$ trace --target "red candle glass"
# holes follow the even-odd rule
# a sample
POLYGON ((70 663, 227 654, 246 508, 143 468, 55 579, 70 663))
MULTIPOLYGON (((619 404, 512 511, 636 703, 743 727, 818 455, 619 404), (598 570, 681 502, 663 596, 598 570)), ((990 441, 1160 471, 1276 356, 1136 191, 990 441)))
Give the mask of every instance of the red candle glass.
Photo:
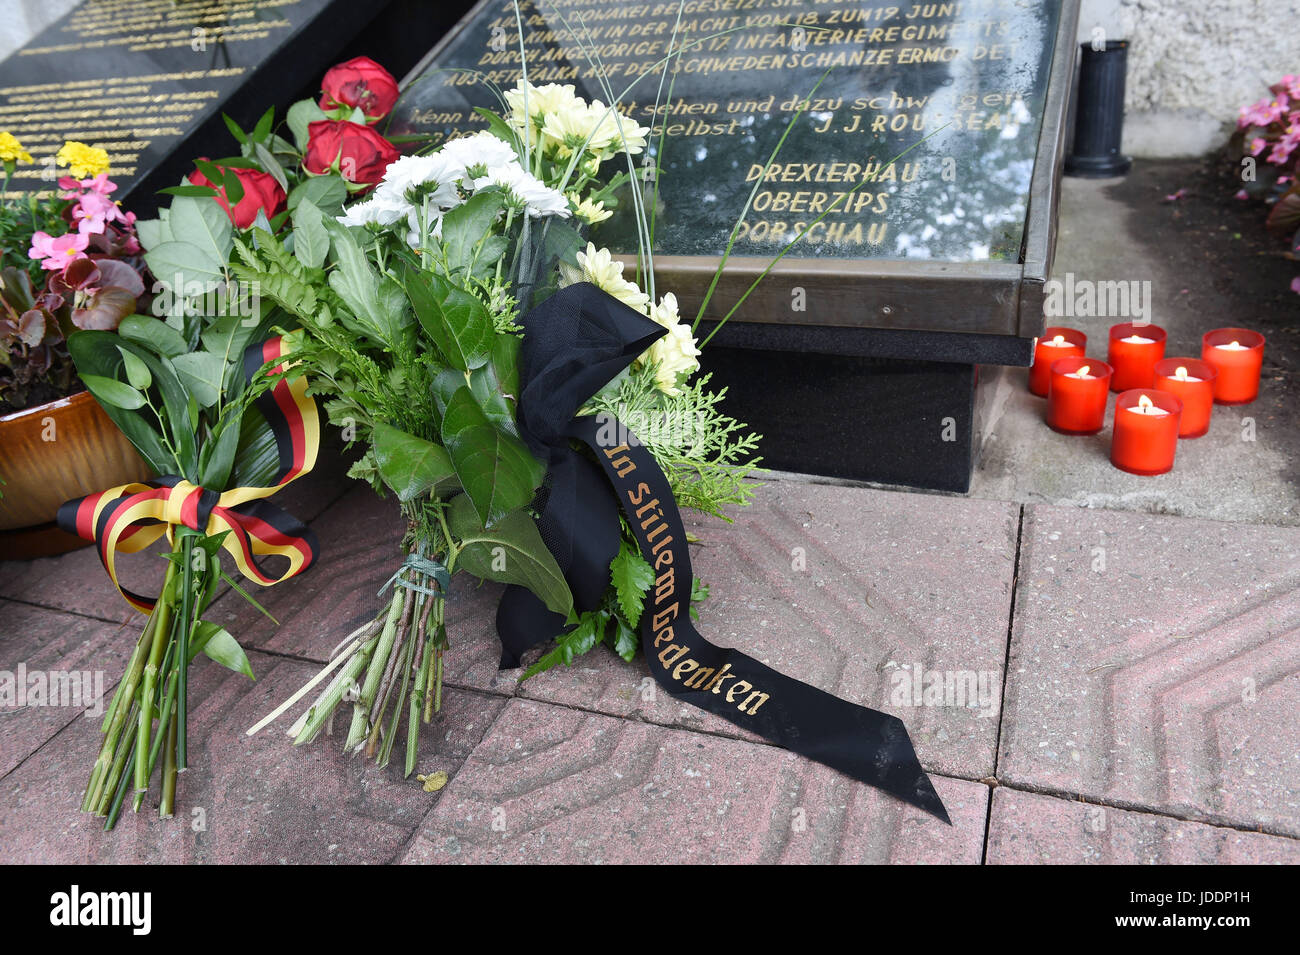
POLYGON ((1179 438, 1194 438, 1207 434, 1214 400, 1214 386, 1217 375, 1214 367, 1207 362, 1190 358, 1179 357, 1163 359, 1155 364, 1155 388, 1176 396, 1182 403, 1179 438))
POLYGON ((1085 355, 1087 337, 1083 332, 1067 327, 1047 327, 1035 345, 1033 362, 1029 375, 1029 392, 1042 397, 1048 397, 1052 364, 1058 359, 1085 355))
POLYGON ((1241 328, 1221 328, 1205 333, 1202 343, 1202 360, 1214 366, 1217 372, 1214 390, 1214 401, 1228 405, 1249 403, 1257 398, 1265 339, 1260 333, 1241 328))
POLYGON ((1104 425, 1112 368, 1099 360, 1082 357, 1059 358, 1052 363, 1046 414, 1047 424, 1054 430, 1065 434, 1082 435, 1098 433, 1104 425))
POLYGON ((1120 469, 1137 475, 1158 475, 1172 470, 1177 445, 1182 403, 1175 395, 1153 389, 1133 389, 1122 392, 1116 400, 1111 454, 1112 465, 1120 469))
POLYGON ((1109 335, 1108 362, 1114 369, 1111 381, 1112 391, 1123 391, 1138 388, 1151 388, 1154 384, 1154 364, 1163 358, 1167 335, 1163 329, 1153 324, 1120 323, 1111 327, 1109 335))

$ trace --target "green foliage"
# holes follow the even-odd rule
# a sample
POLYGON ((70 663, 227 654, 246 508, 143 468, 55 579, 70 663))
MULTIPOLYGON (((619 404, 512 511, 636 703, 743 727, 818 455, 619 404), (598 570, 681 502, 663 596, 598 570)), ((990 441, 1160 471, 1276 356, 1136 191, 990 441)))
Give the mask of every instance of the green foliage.
POLYGON ((611 563, 611 577, 622 619, 634 629, 639 622, 646 594, 654 582, 655 576, 653 568, 642 556, 636 545, 623 541, 617 554, 611 563))
POLYGON ((584 412, 618 419, 645 445, 667 476, 678 505, 730 521, 724 509, 747 504, 758 485, 749 479, 760 459, 755 455, 761 436, 747 430, 746 425, 723 413, 719 407, 727 390, 709 391, 710 374, 701 375, 686 385, 677 396, 665 395, 654 386, 652 369, 624 377, 621 382, 595 396, 584 412))

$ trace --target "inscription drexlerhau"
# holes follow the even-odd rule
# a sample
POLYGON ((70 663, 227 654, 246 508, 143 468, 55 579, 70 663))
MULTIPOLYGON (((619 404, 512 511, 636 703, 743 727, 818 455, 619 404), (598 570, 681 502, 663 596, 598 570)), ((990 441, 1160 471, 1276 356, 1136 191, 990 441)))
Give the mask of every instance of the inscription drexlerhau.
MULTIPOLYGON (((808 228, 801 254, 978 260, 1018 255, 1058 7, 1057 0, 1028 4, 1014 0, 972 0, 897 4, 866 0, 664 0, 646 3, 581 0, 522 1, 523 53, 513 2, 506 0, 482 8, 397 109, 407 126, 441 140, 484 126, 473 106, 497 107, 482 85, 514 86, 525 62, 531 83, 575 84, 586 98, 612 99, 598 75, 619 95, 622 112, 669 139, 664 158, 664 210, 656 230, 666 254, 718 255, 755 182, 759 183, 737 241, 752 254, 770 254, 808 228), (802 107, 805 113, 765 178, 762 167, 781 132, 802 107), (660 97, 660 77, 669 54, 675 55, 660 97), (889 161, 924 139, 924 143, 891 165, 889 161), (830 70, 814 95, 808 96, 823 72, 830 70)), ((626 225, 617 218, 604 226, 605 241, 626 225)), ((636 245, 630 228, 624 245, 636 245)))
MULTIPOLYGON (((664 517, 662 505, 646 482, 638 482, 634 486, 620 489, 627 499, 625 509, 650 544, 651 552, 649 558, 656 575, 653 599, 649 608, 655 655, 665 674, 685 688, 711 692, 734 704, 743 714, 752 715, 771 697, 730 672, 731 664, 708 668, 689 655, 692 651, 681 634, 675 632, 674 622, 689 605, 690 594, 679 589, 672 545, 676 542, 664 517)), ((636 471, 636 464, 626 455, 627 445, 602 450, 620 479, 626 479, 636 471)))

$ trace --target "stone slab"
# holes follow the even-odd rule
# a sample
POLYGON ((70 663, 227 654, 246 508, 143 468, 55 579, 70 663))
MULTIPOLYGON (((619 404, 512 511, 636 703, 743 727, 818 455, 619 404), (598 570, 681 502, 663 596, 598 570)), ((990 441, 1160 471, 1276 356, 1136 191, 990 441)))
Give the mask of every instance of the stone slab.
POLYGON ((1189 819, 1300 836, 1300 753, 1295 744, 1295 716, 1300 704, 1300 530, 1034 505, 1026 511, 998 771, 999 779, 1033 789, 1062 792, 1125 807, 1148 807, 1189 819))
MULTIPOLYGON (((758 489, 753 506, 735 511, 735 524, 686 514, 688 529, 701 540, 691 551, 696 575, 711 586, 711 597, 701 605, 700 632, 713 643, 737 647, 783 673, 857 703, 897 714, 906 722, 924 766, 939 772, 978 780, 993 773, 1019 511, 1017 505, 778 480, 758 489), (959 671, 983 676, 988 706, 914 705, 914 676, 959 671)), ((642 660, 629 664, 600 647, 569 668, 557 667, 522 684, 522 696, 725 735, 744 736, 733 724, 681 703, 654 687, 642 660)), ((960 702, 954 692, 943 704, 960 702)))
MULTIPOLYGON (((314 666, 252 652, 256 683, 205 661, 192 669, 191 768, 180 778, 175 819, 158 819, 156 784, 138 816, 126 811, 114 832, 104 834, 97 819, 79 811, 81 788, 100 744, 96 727, 78 720, 0 782, 0 862, 131 863, 374 863, 390 861, 402 850, 422 818, 443 794, 426 794, 417 780, 403 781, 399 762, 380 770, 371 762, 343 755, 330 738, 295 750, 283 733, 290 716, 251 738, 244 731, 312 675, 314 666)), ((500 709, 502 701, 489 695, 448 691, 437 725, 423 729, 420 772, 443 770, 453 776, 500 709)))
POLYGON ((837 862, 979 863, 982 851, 988 792, 982 784, 940 777, 934 781, 956 824, 951 827, 870 787, 775 747, 620 719, 516 698, 511 700, 421 828, 403 861, 410 863, 546 862, 551 863, 710 863, 837 862))
POLYGON ((1091 864, 1121 865, 1146 864, 1300 864, 1300 842, 1289 838, 1223 828, 1146 813, 1123 810, 1000 787, 993 792, 986 863, 991 864, 1091 864))
POLYGON ((74 723, 88 731, 99 724, 95 714, 102 714, 128 661, 139 633, 131 628, 0 599, 0 680, 11 699, 0 699, 0 777, 9 772, 63 728, 74 723), (20 703, 18 683, 25 685, 20 703))

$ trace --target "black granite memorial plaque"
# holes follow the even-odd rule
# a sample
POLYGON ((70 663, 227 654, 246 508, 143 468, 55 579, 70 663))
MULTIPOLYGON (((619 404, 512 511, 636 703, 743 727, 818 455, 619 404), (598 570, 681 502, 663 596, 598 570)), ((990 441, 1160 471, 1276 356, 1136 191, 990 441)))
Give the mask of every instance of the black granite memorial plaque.
POLYGON ((156 189, 175 184, 190 170, 196 155, 229 155, 233 146, 219 114, 225 111, 248 129, 268 106, 285 107, 296 98, 312 95, 322 73, 336 61, 365 52, 401 76, 470 6, 469 0, 435 5, 413 0, 372 0, 363 4, 333 0, 86 0, 0 64, 0 129, 16 135, 37 162, 19 167, 9 186, 14 192, 52 189, 59 175, 53 156, 66 139, 81 141, 108 151, 118 196, 144 217, 152 213, 156 189))
MULTIPOLYGON (((676 292, 688 314, 697 306, 747 202, 751 202, 703 327, 707 333, 777 255, 783 258, 711 343, 706 364, 731 391, 731 410, 765 433, 764 459, 772 467, 964 492, 978 446, 979 363, 1028 365, 1042 322, 1042 297, 1054 246, 1064 119, 1074 64, 1077 0, 962 0, 928 3, 839 0, 698 0, 650 2, 535 1, 483 0, 416 70, 395 115, 396 128, 443 139, 484 125, 473 107, 496 107, 490 87, 513 87, 525 60, 531 82, 572 84, 587 99, 616 100, 631 119, 666 135, 655 227, 657 287, 676 292), (766 160, 806 99, 807 108, 764 176, 766 160)), ((595 229, 593 239, 626 255, 635 251, 634 223, 625 215, 595 229)))

